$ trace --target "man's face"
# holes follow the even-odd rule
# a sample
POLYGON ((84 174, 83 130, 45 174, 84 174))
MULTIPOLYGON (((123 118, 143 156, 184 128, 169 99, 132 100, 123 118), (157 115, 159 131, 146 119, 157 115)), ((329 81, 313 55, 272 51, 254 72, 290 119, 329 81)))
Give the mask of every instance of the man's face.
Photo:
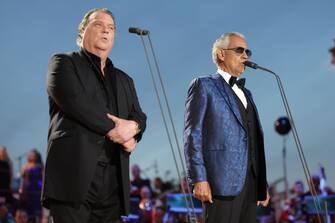
POLYGON ((115 27, 113 19, 110 15, 106 13, 101 11, 96 11, 89 17, 89 21, 85 29, 82 34, 82 46, 86 49, 93 52, 97 51, 105 51, 108 53, 112 48, 114 43, 115 31, 115 27))
MULTIPOLYGON (((227 72, 233 76, 240 76, 243 71, 245 70, 245 66, 244 63, 248 58, 245 51, 241 54, 238 53, 233 50, 225 50, 221 49, 218 53, 218 57, 221 61, 220 65, 221 69, 222 69, 227 72)), ((230 42, 227 48, 228 49, 236 49, 237 47, 241 47, 245 49, 249 49, 248 48, 246 41, 242 38, 238 36, 230 36, 230 42)))

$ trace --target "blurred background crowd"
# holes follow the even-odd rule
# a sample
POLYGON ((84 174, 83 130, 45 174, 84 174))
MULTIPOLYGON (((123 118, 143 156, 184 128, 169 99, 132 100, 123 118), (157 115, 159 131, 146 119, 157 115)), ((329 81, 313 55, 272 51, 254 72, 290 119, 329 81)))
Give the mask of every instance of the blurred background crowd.
MULTIPOLYGON (((181 180, 169 179, 168 174, 164 177, 159 175, 152 179, 146 178, 145 172, 141 170, 140 165, 134 164, 131 167, 131 214, 123 219, 124 222, 151 223, 164 223, 162 222, 177 223, 190 222, 189 210, 199 222, 204 222, 201 202, 194 199, 192 205, 185 201, 186 196, 190 199, 191 195, 185 176, 181 180), (190 211, 191 206, 194 206, 194 212, 190 211)), ((49 214, 47 210, 42 208, 40 202, 40 197, 42 188, 43 172, 43 163, 41 155, 37 149, 32 149, 24 154, 24 163, 20 159, 16 159, 20 169, 20 173, 14 174, 13 162, 9 155, 5 146, 0 146, 0 223, 47 223, 49 218, 49 214)), ((280 179, 275 182, 269 182, 269 191, 271 195, 271 205, 267 208, 258 207, 258 222, 284 222, 297 223, 318 222, 313 205, 313 201, 308 186, 303 181, 297 180, 292 186, 288 194, 278 186, 283 180, 280 179)), ((335 202, 334 201, 334 191, 325 182, 325 171, 321 164, 319 170, 312 176, 312 180, 321 199, 328 199, 328 215, 322 214, 322 222, 335 222, 334 215, 335 202)))
MULTIPOLYGON (((321 3, 316 1, 252 1, 248 2, 234 1, 226 2, 214 1, 210 3, 201 0, 193 4, 165 1, 133 2, 121 1, 113 1, 112 8, 120 19, 120 27, 131 25, 143 25, 154 30, 155 40, 169 39, 169 44, 161 44, 159 53, 161 61, 166 61, 165 73, 171 74, 170 81, 173 91, 175 109, 179 115, 183 108, 185 90, 194 73, 207 72, 213 66, 206 53, 197 53, 197 57, 189 56, 190 52, 205 52, 212 43, 212 35, 217 37, 218 27, 241 30, 254 40, 253 48, 258 50, 255 60, 272 67, 282 75, 290 95, 295 112, 300 120, 297 120, 310 150, 311 161, 323 160, 329 174, 333 174, 334 166, 332 162, 334 122, 332 97, 334 93, 332 85, 333 71, 329 69, 329 62, 326 58, 325 48, 330 51, 330 64, 335 65, 335 45, 329 49, 329 41, 334 35, 331 16, 334 8, 334 1, 325 1, 321 3), (307 99, 314 104, 306 109, 307 99), (236 19, 235 23, 230 22, 232 18, 236 19), (236 7, 240 16, 236 16, 236 7), (174 85, 177 79, 179 86, 174 85), (257 11, 257 16, 251 15, 257 11)), ((12 1, 4 1, 0 8, 4 30, 1 36, 3 73, 1 99, 1 124, 3 128, 0 144, 5 143, 9 148, 0 145, 0 223, 48 222, 49 214, 40 204, 40 198, 44 164, 38 149, 24 150, 17 149, 31 145, 42 148, 46 140, 41 136, 41 132, 46 132, 47 113, 45 103, 45 77, 46 61, 51 52, 62 49, 72 49, 72 41, 76 34, 74 27, 84 11, 100 4, 108 5, 107 1, 97 4, 96 0, 90 3, 74 0, 68 8, 69 1, 60 1, 48 2, 12 1), (26 134, 27 129, 33 129, 32 134, 26 134), (10 158, 8 151, 15 155, 10 158), (17 101, 23 102, 19 108, 17 101), (64 15, 59 17, 59 10, 64 15)), ((189 194, 185 177, 178 181, 166 174, 148 178, 145 169, 137 165, 133 165, 131 169, 132 187, 131 214, 124 218, 124 222, 188 222, 187 206, 183 200, 182 190, 189 194)), ((288 193, 283 190, 283 179, 268 183, 271 196, 271 207, 258 209, 258 222, 317 222, 307 182, 302 177, 290 181, 288 193)), ((120 64, 133 73, 145 74, 147 70, 146 66, 138 66, 139 60, 128 61, 130 52, 134 58, 141 58, 144 54, 127 30, 119 29, 118 38, 121 47, 115 49, 115 56, 120 64)), ((262 112, 268 116, 264 120, 271 120, 282 111, 281 104, 275 105, 276 98, 271 89, 273 85, 255 75, 249 82, 251 86, 260 90, 254 94, 260 99, 262 112)), ((321 201, 326 199, 328 206, 323 205, 321 209, 329 211, 329 216, 323 215, 322 222, 334 222, 335 206, 333 191, 334 185, 325 185, 325 172, 321 164, 320 169, 310 169, 314 174, 310 180, 314 182, 321 201)), ((149 147, 155 139, 157 146, 161 144, 159 130, 162 124, 153 118, 150 123, 158 123, 149 130, 154 135, 141 145, 154 155, 158 154, 155 146, 149 147)), ((148 115, 151 119, 158 112, 152 108, 151 91, 142 91, 140 97, 151 99, 144 101, 144 107, 150 108, 148 115)), ((144 89, 149 88, 149 81, 138 74, 135 82, 144 89)), ((201 203, 194 201, 198 222, 203 222, 201 203)), ((163 144, 158 153, 166 155, 163 144)), ((272 149, 272 160, 279 159, 272 149)), ((330 176, 328 181, 334 182, 334 178, 330 176)), ((269 134, 271 142, 276 139, 269 134)), ((134 155, 141 159, 142 153, 134 155)), ((176 120, 182 123, 180 115, 176 120)), ((289 166, 288 171, 296 172, 289 166)), ((45 148, 40 150, 45 155, 45 148)))

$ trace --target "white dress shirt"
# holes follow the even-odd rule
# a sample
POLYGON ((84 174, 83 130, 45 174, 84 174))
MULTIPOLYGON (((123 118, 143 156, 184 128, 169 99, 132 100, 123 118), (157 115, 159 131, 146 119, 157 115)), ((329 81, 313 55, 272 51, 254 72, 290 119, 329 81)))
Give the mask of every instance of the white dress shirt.
MULTIPOLYGON (((242 102, 245 108, 247 108, 247 100, 245 95, 243 91, 235 84, 234 84, 232 88, 235 93, 239 98, 241 102, 242 102)), ((228 73, 220 69, 218 69, 217 72, 223 77, 225 81, 229 84, 229 81, 232 75, 231 75, 228 73)))

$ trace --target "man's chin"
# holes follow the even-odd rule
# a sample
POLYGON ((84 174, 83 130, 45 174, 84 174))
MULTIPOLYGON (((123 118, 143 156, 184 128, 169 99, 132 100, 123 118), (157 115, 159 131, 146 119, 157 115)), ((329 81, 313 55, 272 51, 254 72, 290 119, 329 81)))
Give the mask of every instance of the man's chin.
POLYGON ((245 71, 245 67, 243 67, 243 69, 239 72, 238 76, 241 76, 244 71, 245 71))
POLYGON ((237 73, 233 76, 240 77, 241 76, 244 71, 245 70, 242 71, 237 73))
POLYGON ((97 44, 97 48, 99 48, 99 50, 104 51, 110 51, 112 49, 112 45, 104 43, 99 43, 101 44, 97 44))
POLYGON ((100 51, 108 53, 110 52, 112 48, 111 47, 99 46, 97 47, 99 50, 100 51))

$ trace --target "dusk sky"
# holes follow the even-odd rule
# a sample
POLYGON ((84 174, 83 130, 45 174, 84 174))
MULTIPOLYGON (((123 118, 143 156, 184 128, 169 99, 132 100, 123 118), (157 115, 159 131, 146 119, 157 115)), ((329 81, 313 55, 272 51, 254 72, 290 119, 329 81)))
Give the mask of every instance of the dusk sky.
MULTIPOLYGON (((335 69, 330 63, 330 56, 328 49, 332 46, 335 35, 334 14, 335 0, 316 1, 296 0, 248 1, 244 0, 186 1, 172 0, 168 1, 150 0, 140 1, 120 0, 98 1, 60 0, 56 1, 36 0, 29 1, 3 0, 0 3, 0 57, 1 74, 0 79, 0 144, 6 146, 17 170, 19 164, 15 158, 25 153, 31 148, 37 148, 45 159, 49 116, 45 83, 48 61, 51 55, 57 52, 66 52, 78 50, 76 43, 77 27, 86 11, 98 7, 107 7, 115 14, 117 30, 115 44, 110 56, 114 64, 129 74, 134 79, 142 109, 148 115, 147 128, 142 140, 131 157, 131 162, 139 164, 149 177, 156 176, 154 169, 147 168, 157 162, 159 175, 167 179, 176 178, 176 171, 149 73, 142 45, 139 37, 128 33, 128 27, 133 26, 149 29, 165 84, 180 143, 182 143, 184 104, 188 87, 192 79, 199 76, 216 73, 216 67, 211 60, 211 50, 213 42, 224 32, 237 31, 244 34, 253 53, 251 60, 276 72, 282 79, 311 172, 317 174, 319 162, 325 166, 329 185, 335 189, 335 151, 335 110, 334 97, 335 69)), ((247 80, 246 85, 252 92, 260 114, 265 136, 268 179, 270 183, 282 176, 282 138, 274 130, 274 122, 278 117, 286 115, 275 79, 262 71, 247 69, 243 75, 247 80)), ((287 151, 288 173, 290 185, 296 180, 304 178, 302 169, 292 135, 288 135, 287 151)))

